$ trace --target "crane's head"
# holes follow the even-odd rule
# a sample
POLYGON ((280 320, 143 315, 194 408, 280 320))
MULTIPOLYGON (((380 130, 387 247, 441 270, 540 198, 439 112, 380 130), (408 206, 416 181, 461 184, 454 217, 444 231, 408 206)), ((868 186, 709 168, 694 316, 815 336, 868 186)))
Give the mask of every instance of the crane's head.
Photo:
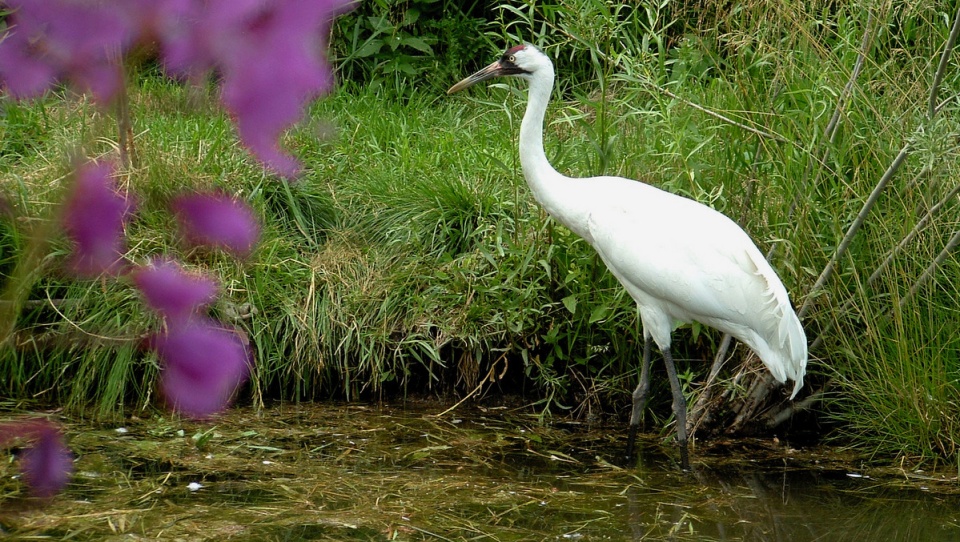
POLYGON ((523 44, 508 48, 498 60, 457 83, 448 90, 446 94, 452 94, 478 83, 495 77, 506 76, 511 76, 529 79, 539 74, 549 74, 552 82, 553 72, 553 66, 548 57, 532 44, 523 44))

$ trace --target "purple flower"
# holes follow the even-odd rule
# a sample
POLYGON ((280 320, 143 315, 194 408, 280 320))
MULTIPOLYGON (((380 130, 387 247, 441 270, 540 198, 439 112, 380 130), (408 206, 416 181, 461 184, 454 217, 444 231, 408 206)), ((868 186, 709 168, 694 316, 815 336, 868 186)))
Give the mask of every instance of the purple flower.
POLYGON ((235 331, 222 327, 210 319, 197 317, 185 322, 173 325, 165 332, 152 337, 151 346, 157 353, 162 364, 161 391, 171 407, 182 414, 197 418, 204 418, 222 410, 226 407, 237 388, 247 379, 252 361, 246 341, 235 331))
POLYGON ((280 149, 278 141, 283 132, 302 117, 306 104, 321 93, 329 90, 333 83, 332 71, 326 58, 326 40, 333 17, 353 7, 353 0, 210 0, 187 17, 188 24, 179 35, 170 35, 165 43, 165 56, 168 67, 175 71, 192 74, 214 67, 218 68, 222 76, 222 100, 235 119, 241 140, 257 158, 282 175, 292 177, 300 170, 300 163, 280 149))
POLYGON ((259 224, 252 210, 245 203, 222 194, 204 194, 200 193, 177 197, 172 203, 172 207, 188 240, 194 243, 222 248, 231 252, 240 257, 244 257, 250 254, 259 238, 259 224))
POLYGON ((108 2, 85 2, 65 0, 6 0, 4 5, 14 12, 8 17, 9 33, 0 44, 0 80, 15 98, 33 97, 43 93, 58 79, 67 78, 85 89, 89 89, 100 102, 108 102, 120 87, 122 78, 117 60, 134 37, 135 31, 127 17, 108 2))
POLYGON ((35 445, 23 451, 20 457, 20 467, 23 473, 24 480, 33 495, 46 498, 51 497, 63 489, 68 482, 73 469, 73 458, 71 453, 64 443, 61 433, 55 428, 51 426, 45 426, 38 431, 38 439, 35 445))
POLYGON ((79 276, 93 277, 103 274, 118 274, 126 268, 121 258, 125 251, 124 232, 124 223, 133 209, 132 201, 125 195, 118 193, 113 177, 113 165, 88 162, 78 167, 74 175, 74 182, 66 201, 62 217, 63 227, 75 246, 68 266, 79 276))
POLYGON ((73 456, 64 443, 62 434, 52 423, 45 420, 28 420, 30 421, 12 422, 0 425, 0 447, 9 446, 16 438, 24 438, 31 441, 30 445, 20 453, 19 464, 23 479, 31 494, 38 497, 48 498, 53 496, 65 487, 73 470, 73 456))
POLYGON ((133 281, 141 292, 149 306, 169 320, 184 320, 198 313, 198 311, 212 303, 217 295, 218 284, 212 279, 199 275, 187 273, 173 260, 155 259, 150 265, 137 269, 133 274, 133 281))
POLYGON ((222 76, 222 101, 235 120, 241 140, 257 158, 282 175, 293 177, 301 165, 278 146, 282 133, 301 118, 309 101, 332 87, 333 75, 326 57, 326 41, 333 18, 353 7, 356 0, 8 0, 0 4, 13 11, 8 17, 9 31, 0 42, 0 82, 15 98, 36 97, 57 81, 64 78, 93 93, 99 102, 109 102, 124 82, 118 62, 135 42, 159 42, 168 69, 195 77, 215 67, 222 76))

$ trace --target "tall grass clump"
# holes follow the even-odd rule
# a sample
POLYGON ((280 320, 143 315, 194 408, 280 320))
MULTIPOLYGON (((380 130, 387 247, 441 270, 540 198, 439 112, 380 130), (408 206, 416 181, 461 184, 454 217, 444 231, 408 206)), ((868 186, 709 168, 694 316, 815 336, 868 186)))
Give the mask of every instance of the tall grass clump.
POLYGON ((866 311, 887 309, 869 300, 862 300, 859 311, 851 311, 847 325, 860 328, 858 334, 838 341, 839 354, 848 362, 830 373, 838 390, 831 404, 830 415, 841 429, 837 437, 855 442, 879 457, 905 455, 910 460, 923 460, 938 463, 946 458, 948 466, 957 453, 956 436, 960 430, 956 407, 960 393, 960 368, 956 354, 960 348, 960 340, 955 332, 960 319, 948 298, 957 294, 955 287, 948 286, 939 292, 927 292, 923 303, 899 303, 903 298, 893 293, 894 310, 872 315, 866 311), (867 327, 863 322, 875 322, 867 327))

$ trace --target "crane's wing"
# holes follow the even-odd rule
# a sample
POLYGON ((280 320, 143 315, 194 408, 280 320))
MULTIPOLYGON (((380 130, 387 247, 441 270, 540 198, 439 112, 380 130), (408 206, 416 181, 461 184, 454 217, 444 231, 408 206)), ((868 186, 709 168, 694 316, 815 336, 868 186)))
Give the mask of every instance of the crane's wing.
POLYGON ((596 204, 587 221, 588 239, 608 266, 644 310, 645 305, 673 320, 688 322, 694 320, 730 333, 754 349, 779 381, 789 378, 801 383, 807 358, 805 335, 791 306, 785 287, 749 237, 737 224, 722 214, 700 203, 636 182, 631 190, 616 189, 616 195, 596 204))
POLYGON ((757 294, 770 290, 769 280, 757 271, 757 266, 749 254, 757 248, 742 229, 722 214, 692 200, 657 190, 648 190, 637 198, 631 194, 621 192, 592 210, 587 221, 589 240, 615 274, 624 281, 648 295, 672 304, 698 317, 721 318, 732 312, 744 313, 756 310, 757 294))

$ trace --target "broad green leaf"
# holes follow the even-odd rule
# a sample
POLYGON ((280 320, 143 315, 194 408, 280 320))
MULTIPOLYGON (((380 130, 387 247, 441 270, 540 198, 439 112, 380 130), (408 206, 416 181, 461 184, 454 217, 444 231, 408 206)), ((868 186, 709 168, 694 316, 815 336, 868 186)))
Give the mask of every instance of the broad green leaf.
POLYGON ((367 57, 375 55, 379 52, 383 45, 383 41, 379 40, 371 40, 366 43, 362 46, 354 53, 356 57, 367 57))
POLYGON ((405 36, 400 40, 403 45, 411 47, 419 51, 432 55, 433 51, 431 47, 425 42, 421 39, 416 37, 410 36, 405 36))
POLYGON ((609 311, 608 307, 604 306, 599 306, 592 311, 588 321, 588 323, 594 323, 599 321, 605 319, 609 311))
POLYGON ((411 8, 405 11, 403 18, 400 24, 401 28, 415 24, 419 20, 420 16, 420 11, 414 8, 411 8))

